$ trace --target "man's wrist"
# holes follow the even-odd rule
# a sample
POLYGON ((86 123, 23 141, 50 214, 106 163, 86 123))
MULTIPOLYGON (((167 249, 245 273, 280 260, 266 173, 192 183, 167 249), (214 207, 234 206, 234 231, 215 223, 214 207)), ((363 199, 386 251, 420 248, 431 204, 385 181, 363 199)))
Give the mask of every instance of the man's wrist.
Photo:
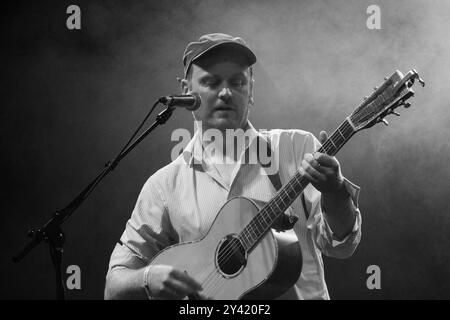
POLYGON ((326 211, 327 207, 340 207, 343 205, 345 205, 350 197, 350 195, 345 186, 345 184, 343 180, 342 181, 339 185, 335 190, 334 192, 323 192, 322 195, 322 205, 324 210, 326 211))
POLYGON ((336 240, 340 241, 346 237, 352 232, 355 222, 356 217, 352 197, 346 186, 344 180, 338 190, 332 193, 322 193, 321 205, 324 212, 324 217, 327 221, 333 233, 333 236, 336 240))
POLYGON ((153 299, 151 292, 149 287, 148 278, 149 271, 151 266, 149 265, 146 267, 145 267, 143 275, 143 286, 146 293, 148 299, 151 300, 153 299))

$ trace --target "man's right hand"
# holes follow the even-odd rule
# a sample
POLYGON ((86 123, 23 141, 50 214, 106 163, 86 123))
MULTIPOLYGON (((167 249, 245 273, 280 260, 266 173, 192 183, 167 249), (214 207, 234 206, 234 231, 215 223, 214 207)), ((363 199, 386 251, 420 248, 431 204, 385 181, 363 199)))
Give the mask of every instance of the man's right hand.
POLYGON ((189 295, 201 295, 199 291, 203 290, 202 286, 185 272, 179 270, 169 265, 156 265, 154 266, 150 266, 147 276, 148 277, 147 281, 150 293, 153 298, 160 299, 182 299, 189 295))

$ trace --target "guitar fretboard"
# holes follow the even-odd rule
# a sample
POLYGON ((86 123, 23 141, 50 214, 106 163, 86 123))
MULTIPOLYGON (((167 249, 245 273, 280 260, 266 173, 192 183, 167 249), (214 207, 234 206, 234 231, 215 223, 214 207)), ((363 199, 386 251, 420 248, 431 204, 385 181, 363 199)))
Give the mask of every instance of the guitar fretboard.
MULTIPOLYGON (((287 184, 278 191, 274 198, 266 204, 244 229, 240 234, 239 237, 246 251, 250 251, 269 230, 277 218, 287 210, 292 203, 303 191, 309 182, 298 170, 287 184)), ((334 156, 351 137, 355 132, 348 119, 346 119, 333 133, 317 151, 329 155, 334 156)))

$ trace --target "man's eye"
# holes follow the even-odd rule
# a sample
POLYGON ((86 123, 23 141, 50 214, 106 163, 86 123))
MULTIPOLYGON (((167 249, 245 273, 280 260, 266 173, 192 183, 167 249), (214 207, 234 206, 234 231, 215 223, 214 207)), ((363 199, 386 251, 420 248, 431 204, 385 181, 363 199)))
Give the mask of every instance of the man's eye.
POLYGON ((213 87, 218 86, 219 82, 220 81, 214 80, 208 80, 204 82, 205 85, 209 87, 213 87))
POLYGON ((244 79, 237 79, 235 80, 234 80, 230 83, 234 86, 244 86, 246 84, 244 79))

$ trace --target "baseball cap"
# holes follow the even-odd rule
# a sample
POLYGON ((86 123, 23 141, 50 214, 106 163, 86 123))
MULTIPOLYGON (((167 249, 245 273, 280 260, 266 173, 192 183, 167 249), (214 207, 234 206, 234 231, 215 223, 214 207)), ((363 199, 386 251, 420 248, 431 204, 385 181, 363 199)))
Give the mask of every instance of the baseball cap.
POLYGON ((189 43, 186 48, 183 55, 184 73, 185 78, 190 67, 194 61, 212 50, 217 48, 226 46, 231 48, 242 53, 247 59, 249 66, 253 65, 256 61, 256 56, 249 48, 245 42, 241 37, 234 37, 227 34, 221 33, 214 33, 210 34, 202 35, 197 41, 189 43))

